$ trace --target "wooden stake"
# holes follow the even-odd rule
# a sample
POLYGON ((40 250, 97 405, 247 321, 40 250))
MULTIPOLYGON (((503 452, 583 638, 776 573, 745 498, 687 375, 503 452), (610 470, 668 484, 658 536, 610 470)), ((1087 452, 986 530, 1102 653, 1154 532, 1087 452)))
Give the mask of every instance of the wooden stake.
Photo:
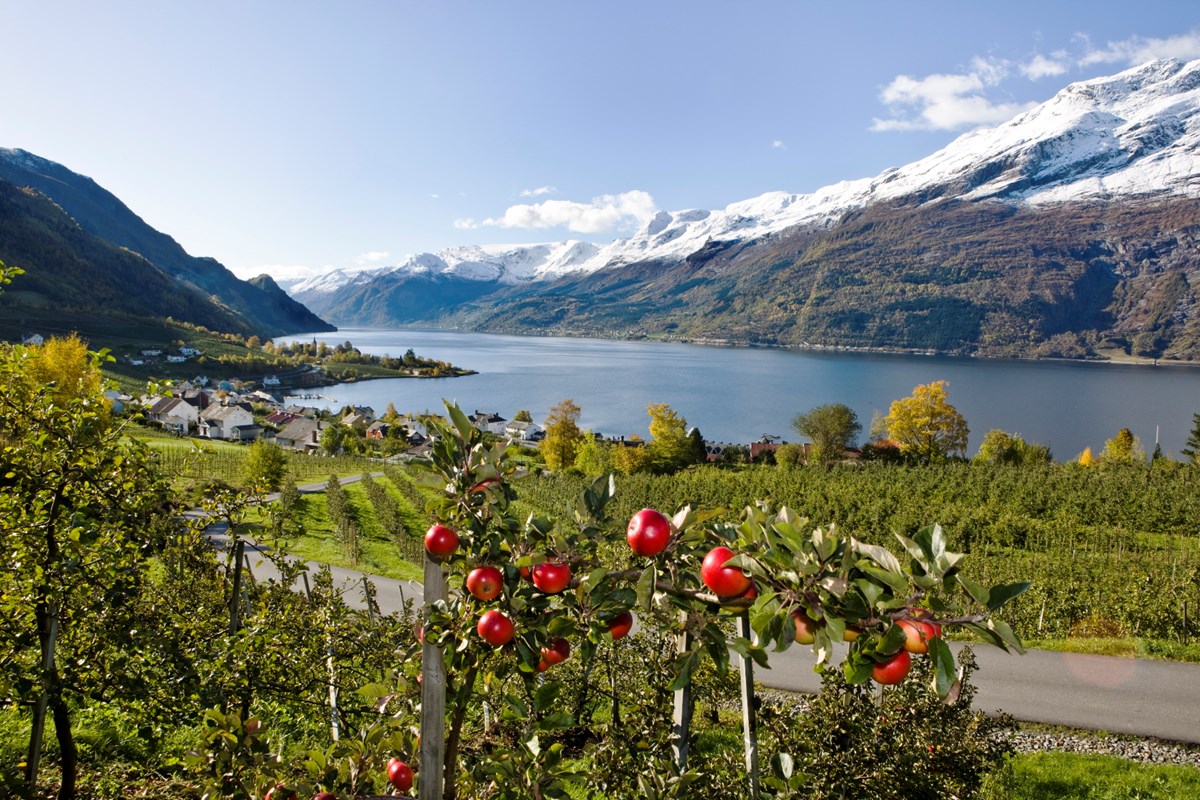
MULTIPOLYGON (((739 656, 744 748, 745 760, 748 777, 749 799, 754 800, 758 797, 759 779, 759 757, 754 703, 755 697, 752 658, 745 656, 739 656)), ((748 610, 738 615, 737 624, 738 636, 753 641, 748 610)))
MULTIPOLYGON (((680 773, 686 770, 687 762, 690 725, 693 709, 692 687, 690 681, 675 692, 674 699, 672 738, 672 747, 677 767, 680 773)), ((685 629, 677 635, 677 653, 682 654, 690 651, 693 643, 693 635, 685 629)), ((686 612, 680 612, 681 625, 686 624, 687 618, 686 612)))
MULTIPOLYGON (((422 690, 420 760, 420 773, 419 800, 442 800, 444 780, 446 685, 446 671, 441 650, 427 636, 422 649, 422 690)), ((446 578, 442 566, 426 554, 424 561, 424 606, 421 619, 427 622, 431 615, 432 604, 447 598, 446 578)))

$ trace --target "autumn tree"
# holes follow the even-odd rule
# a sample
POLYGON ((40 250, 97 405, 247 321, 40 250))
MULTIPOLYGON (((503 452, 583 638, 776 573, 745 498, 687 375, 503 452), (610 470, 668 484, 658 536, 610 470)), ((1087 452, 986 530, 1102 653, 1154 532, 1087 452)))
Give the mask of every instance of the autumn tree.
POLYGON ((584 435, 584 439, 578 446, 574 463, 574 467, 585 475, 592 476, 599 476, 612 471, 614 467, 610 447, 597 439, 594 433, 589 431, 584 435))
POLYGON ((1128 428, 1121 428, 1115 437, 1106 441, 1105 445, 1100 457, 1101 462, 1105 464, 1130 463, 1141 463, 1146 461, 1145 453, 1140 443, 1128 428))
POLYGON ((947 381, 935 381, 915 387, 912 396, 892 402, 888 415, 884 419, 888 438, 896 443, 905 456, 924 463, 965 455, 969 431, 966 420, 947 400, 947 381))
POLYGON ((528 409, 519 409, 514 416, 514 421, 532 423, 533 419, 531 413, 528 409))
POLYGON ((812 444, 809 455, 809 462, 821 464, 840 459, 846 449, 853 447, 862 427, 855 412, 844 404, 837 403, 822 405, 800 414, 793 419, 792 426, 800 435, 809 439, 812 444))
POLYGON ((83 699, 113 690, 111 675, 105 675, 107 655, 137 648, 131 640, 138 628, 127 618, 145 580, 148 554, 176 517, 162 512, 168 497, 166 485, 155 474, 147 449, 127 439, 109 411, 98 366, 100 354, 89 354, 81 339, 70 337, 27 348, 0 346, 0 493, 0 549, 5 555, 0 577, 0 694, 31 713, 30 738, 24 764, 26 785, 32 789, 37 782, 48 714, 59 745, 60 800, 74 798, 78 749, 72 729, 72 709, 83 699))
POLYGON ((688 435, 686 419, 664 402, 647 405, 647 412, 650 416, 649 431, 652 439, 647 448, 653 471, 661 473, 672 473, 693 462, 693 444, 688 435))
POLYGON ((1049 462, 1052 458, 1048 446, 1033 443, 1028 443, 1019 435, 1011 434, 999 429, 994 429, 986 434, 979 450, 973 460, 978 463, 1029 465, 1049 462))
POLYGON ((574 465, 578 448, 585 438, 577 423, 582 409, 571 399, 567 397, 551 408, 544 425, 545 436, 541 444, 541 451, 549 469, 556 470, 566 469, 574 465))

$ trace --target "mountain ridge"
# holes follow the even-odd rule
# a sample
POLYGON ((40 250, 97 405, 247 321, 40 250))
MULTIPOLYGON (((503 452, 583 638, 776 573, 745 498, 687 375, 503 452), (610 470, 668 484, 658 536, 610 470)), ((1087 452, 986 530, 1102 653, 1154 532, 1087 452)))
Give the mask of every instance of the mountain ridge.
MULTIPOLYGON (((43 195, 57 206, 87 234, 138 254, 178 285, 209 296, 232 314, 230 320, 240 320, 235 329, 267 336, 307 331, 335 329, 282 290, 273 280, 255 282, 241 281, 215 259, 191 256, 170 236, 154 229, 116 197, 90 178, 76 173, 61 164, 20 149, 0 148, 0 179, 18 188, 27 187, 43 195)), ((19 263, 28 270, 43 270, 52 273, 61 265, 42 261, 35 255, 25 254, 23 262, 11 256, 13 241, 0 240, 0 259, 5 251, 11 254, 3 260, 19 263)))
MULTIPOLYGON (((992 215, 997 249, 1018 261, 971 267, 992 273, 992 291, 1015 299, 1023 294, 1008 283, 1019 279, 1049 281, 1069 253, 1091 254, 1091 259, 1065 259, 1092 276, 1111 271, 1103 314, 1089 301, 1049 291, 1044 320, 1024 325, 1034 338, 1025 345, 1008 341, 1003 355, 1042 355, 1049 338, 1070 333, 1077 345, 1066 349, 1086 356, 1111 345, 1133 349, 1132 338, 1140 337, 1143 352, 1193 360, 1200 358, 1189 336, 1174 340, 1194 319, 1192 220, 1173 215, 1171 237, 1156 244, 1173 252, 1171 271, 1182 284, 1177 313, 1157 312, 1139 329, 1121 303, 1134 278, 1146 284, 1157 266, 1121 255, 1139 249, 1138 241, 1108 241, 1088 227, 1110 225, 1118 237, 1143 235, 1146 214, 1166 201, 1191 203, 1200 196, 1200 61, 1159 60, 1114 75, 1073 84, 1002 125, 966 133, 930 156, 870 178, 840 182, 806 195, 772 192, 713 211, 660 212, 632 236, 502 281, 500 265, 454 258, 451 248, 338 282, 328 279, 292 286, 292 294, 339 324, 441 324, 491 330, 539 331, 533 320, 573 326, 587 335, 692 335, 706 327, 679 310, 680 297, 695 297, 702 284, 721 292, 713 271, 736 272, 770 282, 771 267, 791 269, 818 260, 802 243, 829 248, 867 214, 874 227, 893 228, 929 241, 920 253, 896 246, 875 232, 862 240, 904 255, 893 271, 918 275, 935 252, 960 250, 982 234, 962 228, 963 204, 992 204, 1015 210, 1022 230, 1054 241, 1041 254, 1002 244, 1004 215, 992 215), (569 295, 572 301, 552 315, 538 312, 531 301, 561 301, 569 295), (1073 209, 1128 206, 1129 214, 1088 211, 1073 221, 1073 209), (1069 333, 1059 323, 1070 308, 1083 315, 1069 333), (624 286, 628 304, 611 307, 617 285, 624 286), (641 281, 645 289, 639 299, 630 287, 641 281), (679 270, 689 263, 704 269, 679 270), (756 253, 769 263, 754 263, 756 253)), ((891 278, 878 274, 861 256, 838 267, 855 280, 873 281, 881 293, 857 295, 855 309, 830 306, 828 312, 871 316, 869 348, 925 349, 924 339, 943 343, 936 350, 991 354, 996 331, 981 331, 977 339, 949 347, 945 336, 912 336, 883 323, 897 299, 885 290, 891 278)), ((792 346, 816 346, 787 332, 805 327, 778 310, 756 309, 776 320, 769 331, 756 321, 723 310, 718 316, 732 333, 724 338, 741 344, 767 339, 792 346)), ((923 290, 931 325, 940 324, 941 308, 966 290, 945 284, 942 291, 923 290)), ((983 319, 1025 313, 980 302, 972 305, 983 319)), ((810 315, 822 306, 810 296, 803 305, 810 315)), ((742 315, 757 304, 744 301, 742 315)), ((541 246, 549 252, 568 243, 541 246)))

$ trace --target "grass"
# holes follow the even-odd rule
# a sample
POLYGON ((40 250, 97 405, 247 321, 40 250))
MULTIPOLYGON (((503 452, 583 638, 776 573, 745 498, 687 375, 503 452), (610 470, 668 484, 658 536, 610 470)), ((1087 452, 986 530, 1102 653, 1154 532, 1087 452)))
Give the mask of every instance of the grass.
MULTIPOLYGON (((311 561, 358 570, 371 574, 402 580, 420 581, 423 577, 423 567, 404 559, 391 535, 383 530, 369 511, 370 505, 362 485, 348 484, 345 488, 351 505, 360 524, 362 555, 357 563, 351 559, 335 536, 332 523, 329 517, 324 493, 304 494, 300 499, 296 522, 304 534, 281 541, 276 546, 290 555, 311 561)), ((261 525, 252 524, 248 533, 255 538, 261 538, 265 535, 261 525)), ((255 524, 262 519, 262 515, 256 515, 255 524)))
POLYGON ((1129 800, 1178 800, 1182 798, 1200 798, 1200 770, 1191 767, 1142 764, 1111 756, 1058 753, 1033 753, 1012 758, 1004 770, 991 776, 985 797, 989 800, 1129 800))
POLYGON ((1034 639, 1023 642, 1027 647, 1044 650, 1063 652, 1175 661, 1196 663, 1200 663, 1200 642, 1181 643, 1169 640, 1128 637, 1107 637, 1101 638, 1034 639))

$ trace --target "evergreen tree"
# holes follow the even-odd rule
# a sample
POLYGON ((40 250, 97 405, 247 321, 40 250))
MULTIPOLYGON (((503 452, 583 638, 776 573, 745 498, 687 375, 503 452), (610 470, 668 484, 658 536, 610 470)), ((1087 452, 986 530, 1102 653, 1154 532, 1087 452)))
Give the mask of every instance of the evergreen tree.
POLYGON ((1181 454, 1194 464, 1200 461, 1200 413, 1193 413, 1193 427, 1184 448, 1181 450, 1181 454))

